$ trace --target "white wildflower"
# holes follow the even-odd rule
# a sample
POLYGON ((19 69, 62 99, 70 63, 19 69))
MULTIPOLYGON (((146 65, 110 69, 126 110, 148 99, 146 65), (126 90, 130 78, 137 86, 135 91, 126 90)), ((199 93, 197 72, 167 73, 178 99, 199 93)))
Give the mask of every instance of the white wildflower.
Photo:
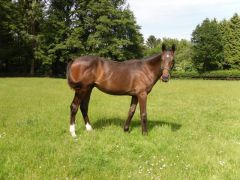
POLYGON ((225 162, 221 160, 220 159, 219 164, 222 166, 224 166, 225 162))

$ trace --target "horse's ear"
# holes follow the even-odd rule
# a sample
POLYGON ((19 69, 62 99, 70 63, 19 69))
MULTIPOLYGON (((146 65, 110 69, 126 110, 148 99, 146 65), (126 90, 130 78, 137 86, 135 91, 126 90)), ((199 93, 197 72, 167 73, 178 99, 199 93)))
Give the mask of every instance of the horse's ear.
POLYGON ((163 42, 162 47, 162 51, 165 51, 166 50, 166 46, 163 42))
POLYGON ((175 52, 176 50, 176 45, 174 43, 172 46, 172 51, 175 52))

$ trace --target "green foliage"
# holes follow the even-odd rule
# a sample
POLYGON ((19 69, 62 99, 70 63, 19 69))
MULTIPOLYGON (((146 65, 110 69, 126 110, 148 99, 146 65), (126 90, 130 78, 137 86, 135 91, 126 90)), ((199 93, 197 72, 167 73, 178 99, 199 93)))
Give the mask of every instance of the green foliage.
POLYGON ((193 51, 193 57, 194 65, 198 70, 203 72, 211 70, 232 69, 240 69, 240 21, 238 14, 234 14, 234 16, 229 20, 224 20, 218 23, 215 19, 211 20, 208 19, 204 20, 202 24, 197 26, 192 35, 193 51))
POLYGON ((177 47, 175 58, 176 62, 174 70, 180 72, 190 72, 198 70, 200 72, 225 69, 240 69, 240 18, 238 14, 234 14, 230 20, 224 20, 219 23, 216 19, 212 20, 206 19, 200 24, 196 28, 193 32, 191 41, 168 38, 159 39, 152 35, 146 41, 145 46, 143 43, 143 38, 140 32, 140 28, 137 24, 134 15, 128 6, 126 0, 101 0, 97 1, 91 0, 86 1, 80 0, 48 0, 50 1, 38 0, 29 1, 21 0, 17 1, 3 0, 0 4, 0 69, 1 73, 24 73, 52 75, 64 74, 66 63, 71 59, 84 55, 94 55, 101 56, 120 61, 154 55, 161 52, 161 46, 163 42, 170 47, 174 43, 177 47))
POLYGON ((80 111, 77 115, 77 139, 73 139, 69 132, 69 108, 74 92, 67 87, 66 80, 45 78, 0 78, 0 113, 0 135, 0 179, 101 179, 236 179, 240 178, 240 124, 239 119, 240 113, 239 98, 240 82, 234 81, 174 80, 169 83, 157 83, 148 97, 148 121, 149 135, 143 137, 141 133, 141 124, 139 118, 139 109, 135 114, 131 124, 130 133, 123 133, 123 125, 127 115, 130 101, 130 97, 105 95, 94 88, 90 103, 89 115, 93 128, 93 132, 86 132, 80 111))
POLYGON ((218 79, 224 78, 222 79, 235 79, 233 78, 239 79, 240 77, 240 71, 238 70, 219 70, 217 71, 212 71, 206 72, 202 74, 201 73, 201 77, 206 78, 217 78, 215 79, 219 78, 218 79))
POLYGON ((182 79, 188 79, 197 78, 201 78, 199 72, 193 71, 186 71, 188 72, 180 71, 174 71, 171 73, 171 77, 173 78, 182 79))
POLYGON ((53 61, 57 61, 66 62, 75 57, 88 54, 112 58, 116 60, 123 60, 141 56, 142 48, 141 50, 142 36, 139 32, 139 28, 131 11, 127 8, 123 8, 125 1, 114 1, 102 0, 97 2, 95 1, 64 1, 66 4, 53 0, 48 12, 49 16, 46 22, 47 23, 46 32, 49 45, 48 52, 47 52, 53 61), (54 40, 50 38, 54 36, 54 40))
POLYGON ((1 66, 4 66, 2 71, 11 72, 21 72, 25 73, 31 71, 32 75, 37 65, 36 59, 37 61, 39 57, 39 45, 41 42, 40 25, 43 19, 43 5, 40 0, 28 1, 18 0, 20 1, 5 1, 1 2, 1 17, 2 15, 1 21, 4 32, 2 31, 0 32, 0 36, 4 36, 9 38, 4 40, 5 48, 0 46, 0 52, 6 52, 4 53, 0 53, 1 59, 4 62, 0 62, 1 66), (4 49, 7 48, 8 50, 4 49))
POLYGON ((193 53, 192 46, 191 42, 190 42, 186 40, 180 40, 177 46, 176 57, 176 65, 175 70, 177 71, 181 71, 185 72, 194 71, 196 70, 193 64, 193 60, 192 59, 193 53))
POLYGON ((78 18, 75 19, 77 25, 81 26, 83 29, 83 35, 79 34, 79 38, 81 41, 87 54, 93 54, 101 56, 106 57, 112 58, 116 60, 123 60, 140 57, 142 56, 142 43, 143 39, 141 34, 139 32, 140 27, 136 25, 135 19, 132 13, 127 7, 123 9, 124 1, 113 2, 108 0, 103 0, 98 2, 92 1, 87 2, 83 1, 79 1, 76 9, 76 13, 78 18))
POLYGON ((181 71, 173 71, 171 75, 174 78, 180 78, 187 79, 196 78, 213 79, 226 79, 226 80, 230 79, 235 80, 239 80, 240 78, 240 71, 238 70, 219 70, 215 71, 209 71, 202 73, 201 73, 194 71, 185 72, 181 71))
POLYGON ((156 48, 160 43, 161 45, 161 39, 157 39, 155 36, 151 35, 150 35, 147 40, 146 42, 146 46, 150 49, 156 48))
POLYGON ((191 42, 184 40, 180 40, 168 38, 158 39, 153 36, 149 36, 146 42, 144 53, 145 56, 150 56, 159 53, 163 41, 169 48, 172 44, 176 44, 177 48, 176 52, 175 57, 176 62, 174 70, 185 76, 184 73, 189 71, 191 76, 191 72, 195 72, 196 70, 202 73, 204 72, 216 70, 240 69, 240 18, 238 14, 234 14, 234 15, 229 21, 225 20, 218 22, 216 19, 210 20, 207 18, 200 24, 196 27, 192 34, 192 38, 191 42))
POLYGON ((19 24, 18 19, 19 21, 19 12, 16 5, 14 4, 9 0, 4 0, 6 1, 1 1, 0 6, 0 72, 11 72, 15 71, 18 72, 19 70, 24 72, 25 68, 24 63, 26 63, 25 58, 22 56, 26 55, 26 51, 24 51, 25 47, 25 44, 22 44, 22 39, 20 35, 19 24), (15 68, 13 69, 9 66, 14 63, 15 68))
POLYGON ((198 71, 200 71, 204 72, 209 70, 213 70, 222 69, 223 55, 222 35, 221 34, 220 28, 216 19, 210 21, 207 17, 202 23, 202 24, 198 25, 192 34, 193 52, 193 60, 194 64, 198 71))
POLYGON ((9 72, 6 64, 15 67, 17 58, 27 70, 25 72, 30 71, 33 75, 36 69, 38 73, 57 74, 64 73, 66 64, 69 60, 79 56, 88 54, 106 57, 121 61, 123 60, 142 57, 142 46, 143 38, 140 32, 140 28, 137 24, 134 16, 126 4, 125 0, 106 0, 96 1, 92 0, 88 1, 78 0, 57 0, 43 1, 39 0, 29 1, 20 0, 18 1, 5 1, 1 3, 0 10, 1 22, 0 37, 4 40, 0 47, 0 67, 9 72), (16 50, 18 53, 11 53, 16 50))
POLYGON ((0 69, 2 69, 2 66, 5 66, 6 59, 3 57, 8 56, 9 56, 9 49, 10 45, 13 40, 11 36, 10 35, 9 30, 10 32, 9 26, 7 26, 7 22, 12 24, 10 20, 11 20, 11 17, 8 15, 11 9, 11 3, 7 1, 0 3, 0 38, 0 69))
POLYGON ((145 56, 150 56, 155 54, 160 53, 161 49, 162 43, 166 44, 168 48, 171 48, 172 45, 175 44, 177 49, 176 48, 175 57, 175 66, 174 70, 177 71, 187 72, 188 71, 193 71, 196 69, 193 67, 192 56, 192 46, 191 42, 188 41, 183 39, 181 40, 168 38, 158 39, 154 36, 152 35, 147 39, 146 44, 146 45, 144 53, 145 56))
POLYGON ((234 16, 229 20, 231 21, 226 21, 226 20, 221 23, 222 29, 223 40, 224 48, 224 66, 228 69, 240 69, 240 26, 240 18, 238 14, 234 14, 234 16))

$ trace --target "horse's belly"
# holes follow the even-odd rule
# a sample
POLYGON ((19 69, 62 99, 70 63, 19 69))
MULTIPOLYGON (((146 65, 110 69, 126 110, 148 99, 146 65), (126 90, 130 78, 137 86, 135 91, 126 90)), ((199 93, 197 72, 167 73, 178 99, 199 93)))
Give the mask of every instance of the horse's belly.
POLYGON ((133 93, 133 91, 130 85, 126 86, 125 84, 123 85, 124 84, 114 83, 102 83, 100 84, 96 84, 95 86, 100 90, 108 94, 117 95, 132 95, 133 93))

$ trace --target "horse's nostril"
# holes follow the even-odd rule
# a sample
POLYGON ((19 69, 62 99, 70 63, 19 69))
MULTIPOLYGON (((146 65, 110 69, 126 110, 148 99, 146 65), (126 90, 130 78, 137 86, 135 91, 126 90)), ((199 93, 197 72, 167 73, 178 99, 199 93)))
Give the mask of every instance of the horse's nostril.
POLYGON ((162 79, 163 82, 168 82, 169 78, 169 75, 165 76, 167 75, 162 75, 161 79, 162 79))
POLYGON ((168 75, 164 75, 163 74, 162 79, 168 79, 170 77, 168 75))

